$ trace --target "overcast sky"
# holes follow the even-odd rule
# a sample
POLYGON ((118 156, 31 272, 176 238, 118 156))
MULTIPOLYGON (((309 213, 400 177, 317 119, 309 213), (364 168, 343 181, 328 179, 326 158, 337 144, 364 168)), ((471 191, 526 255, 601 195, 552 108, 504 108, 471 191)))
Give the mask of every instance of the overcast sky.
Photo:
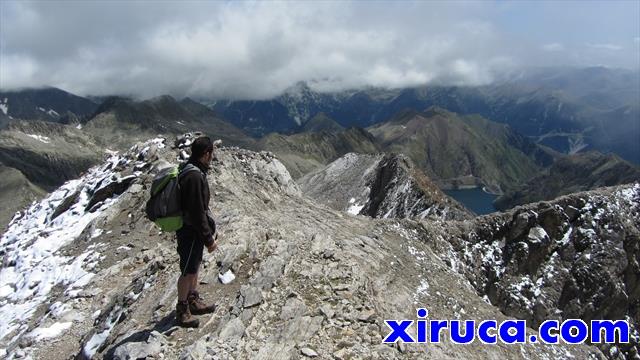
POLYGON ((637 69, 640 65, 640 1, 507 2, 503 1, 449 2, 424 1, 420 2, 270 2, 140 1, 49 1, 33 2, 0 0, 0 89, 51 85, 82 95, 126 94, 147 97, 163 94, 216 98, 269 98, 299 81, 307 81, 318 90, 335 90, 368 86, 401 87, 433 83, 467 85, 485 84, 502 74, 528 66, 588 66, 599 65, 637 69))

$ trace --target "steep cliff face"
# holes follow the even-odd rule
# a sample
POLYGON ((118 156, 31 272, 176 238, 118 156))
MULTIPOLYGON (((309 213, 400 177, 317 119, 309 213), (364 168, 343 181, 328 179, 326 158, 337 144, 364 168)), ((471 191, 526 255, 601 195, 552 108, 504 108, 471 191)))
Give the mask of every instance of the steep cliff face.
POLYGON ((565 319, 578 318, 588 322, 593 319, 627 319, 633 326, 631 343, 601 347, 613 358, 621 357, 636 358, 638 354, 640 312, 640 183, 630 185, 605 188, 592 191, 567 195, 550 202, 542 202, 519 207, 509 212, 480 217, 470 223, 451 224, 442 236, 434 236, 433 248, 453 269, 466 276, 477 292, 508 315, 529 320, 535 328, 545 319, 565 319))
POLYGON ((446 235, 450 228, 444 223, 349 216, 305 198, 282 164, 269 153, 257 153, 235 148, 221 148, 208 178, 212 191, 212 206, 221 234, 219 250, 205 256, 201 274, 200 294, 219 305, 215 313, 201 318, 201 328, 188 330, 173 326, 178 267, 173 234, 162 233, 142 215, 154 170, 165 161, 175 163, 180 151, 171 149, 162 138, 137 145, 61 187, 14 220, 0 242, 2 265, 0 280, 0 356, 11 358, 27 356, 50 359, 99 358, 158 357, 192 359, 212 358, 265 359, 298 358, 316 353, 322 358, 369 358, 380 359, 431 357, 490 358, 541 358, 602 356, 598 349, 585 345, 537 345, 489 346, 477 342, 464 347, 446 341, 440 344, 387 346, 381 343, 388 330, 383 319, 415 318, 416 306, 427 306, 433 319, 469 318, 505 320, 498 308, 482 300, 465 276, 451 269, 437 251, 446 247, 446 238, 435 244, 432 235, 446 235))
POLYGON ((404 218, 452 220, 460 220, 473 217, 472 213, 443 193, 403 155, 386 155, 382 154, 372 155, 350 153, 317 171, 306 175, 298 181, 304 193, 314 199, 335 209, 377 218, 404 218))

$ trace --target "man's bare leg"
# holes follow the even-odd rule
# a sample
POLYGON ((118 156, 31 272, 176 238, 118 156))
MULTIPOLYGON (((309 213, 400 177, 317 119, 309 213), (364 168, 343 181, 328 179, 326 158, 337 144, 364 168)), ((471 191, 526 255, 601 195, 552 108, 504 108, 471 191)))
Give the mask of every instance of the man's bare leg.
POLYGON ((178 288, 178 301, 186 301, 191 290, 195 279, 197 279, 197 274, 186 274, 179 277, 177 286, 178 288))
POLYGON ((193 275, 192 282, 190 286, 190 292, 195 292, 197 289, 199 273, 199 271, 198 271, 194 274, 193 275))

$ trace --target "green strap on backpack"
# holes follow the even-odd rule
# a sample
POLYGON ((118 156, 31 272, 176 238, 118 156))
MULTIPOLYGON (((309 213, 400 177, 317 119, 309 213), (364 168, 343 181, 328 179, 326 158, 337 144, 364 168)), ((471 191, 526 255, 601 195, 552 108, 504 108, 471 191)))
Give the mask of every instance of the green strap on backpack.
POLYGON ((150 197, 146 204, 146 214, 148 218, 161 228, 162 231, 169 232, 179 230, 183 225, 183 215, 181 207, 180 190, 179 179, 185 174, 192 171, 200 171, 194 164, 188 164, 181 169, 178 166, 166 168, 160 171, 154 178, 152 183, 150 197))

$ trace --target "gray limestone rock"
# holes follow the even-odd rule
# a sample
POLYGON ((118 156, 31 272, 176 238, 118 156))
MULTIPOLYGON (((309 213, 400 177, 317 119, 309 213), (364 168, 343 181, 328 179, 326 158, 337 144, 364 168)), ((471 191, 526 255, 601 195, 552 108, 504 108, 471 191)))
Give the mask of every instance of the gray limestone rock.
POLYGON ((131 342, 120 345, 114 352, 114 359, 119 360, 123 360, 144 359, 148 357, 155 357, 162 352, 162 347, 166 344, 166 340, 164 336, 156 331, 151 333, 146 342, 131 342))
POLYGON ((302 355, 306 356, 307 357, 313 358, 318 356, 318 353, 314 350, 310 348, 306 347, 304 347, 300 349, 302 355))
POLYGON ((240 293, 243 298, 243 308, 249 308, 260 304, 263 302, 263 298, 262 293, 260 289, 252 286, 245 285, 241 287, 240 293))
POLYGON ((291 297, 287 299, 287 300, 281 311, 280 318, 283 320, 287 320, 307 315, 308 309, 304 302, 296 297, 291 297))
POLYGON ((224 340, 225 339, 239 339, 244 335, 245 327, 240 318, 235 317, 223 326, 219 334, 219 338, 224 340))

